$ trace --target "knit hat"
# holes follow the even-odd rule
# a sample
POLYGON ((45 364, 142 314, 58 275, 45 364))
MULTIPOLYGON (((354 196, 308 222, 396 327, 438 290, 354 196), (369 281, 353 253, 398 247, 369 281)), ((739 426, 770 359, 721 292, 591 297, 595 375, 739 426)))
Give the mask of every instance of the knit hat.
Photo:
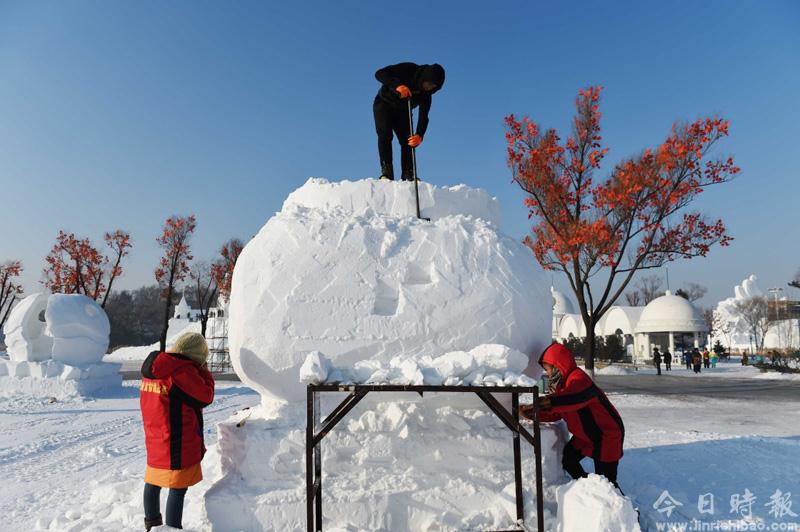
POLYGON ((182 355, 190 359, 200 365, 206 364, 209 353, 208 346, 205 339, 201 334, 193 332, 188 332, 181 335, 176 339, 171 347, 167 349, 167 352, 182 355))

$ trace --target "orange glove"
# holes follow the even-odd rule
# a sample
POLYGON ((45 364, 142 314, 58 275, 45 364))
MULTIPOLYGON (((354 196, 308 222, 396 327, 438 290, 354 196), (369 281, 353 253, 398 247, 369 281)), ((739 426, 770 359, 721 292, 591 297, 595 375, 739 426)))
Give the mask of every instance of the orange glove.
POLYGON ((401 99, 405 99, 411 97, 411 91, 407 86, 403 85, 399 85, 395 90, 399 93, 401 99))
POLYGON ((411 136, 408 139, 408 145, 413 148, 414 148, 418 146, 422 143, 422 138, 420 135, 416 134, 411 136))

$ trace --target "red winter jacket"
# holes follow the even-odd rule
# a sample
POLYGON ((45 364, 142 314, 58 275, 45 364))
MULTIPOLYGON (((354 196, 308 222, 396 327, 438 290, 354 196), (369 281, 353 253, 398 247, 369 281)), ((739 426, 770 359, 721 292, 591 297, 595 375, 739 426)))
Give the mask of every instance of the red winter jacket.
POLYGON ((142 366, 142 381, 140 395, 140 404, 144 426, 148 465, 155 468, 177 470, 198 464, 204 455, 202 409, 210 404, 214 397, 214 378, 208 370, 199 368, 197 364, 184 356, 156 351, 150 354, 142 366))
POLYGON ((620 416, 605 394, 584 371, 577 367, 573 355, 566 346, 553 342, 544 352, 540 358, 539 363, 546 362, 558 368, 562 375, 562 381, 555 391, 549 395, 552 410, 540 412, 540 420, 547 421, 564 420, 573 436, 570 444, 585 456, 604 462, 616 462, 623 456, 624 425, 620 416))

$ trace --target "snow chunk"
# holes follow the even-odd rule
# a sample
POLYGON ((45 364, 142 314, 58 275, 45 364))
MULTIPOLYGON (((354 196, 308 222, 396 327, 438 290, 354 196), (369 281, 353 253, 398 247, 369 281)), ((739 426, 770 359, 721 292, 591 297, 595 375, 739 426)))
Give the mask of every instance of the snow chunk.
POLYGON ((637 514, 630 499, 621 495, 613 485, 605 477, 590 473, 587 478, 577 479, 557 489, 558 511, 556 531, 561 532, 579 531, 584 532, 602 532, 612 530, 631 532, 640 531, 637 514))
MULTIPOLYGON (((233 367, 243 382, 260 392, 264 400, 301 401, 306 396, 300 382, 300 369, 310 351, 321 350, 341 372, 340 378, 363 382, 437 382, 457 373, 462 380, 476 380, 470 361, 454 357, 452 371, 421 363, 422 356, 432 357, 485 344, 499 344, 522 354, 540 353, 551 340, 552 304, 548 279, 523 244, 498 232, 499 210, 498 202, 482 191, 463 186, 444 188, 421 182, 423 214, 432 218, 430 223, 414 217, 413 184, 371 181, 333 183, 313 178, 288 198, 283 207, 245 247, 235 267, 230 305, 230 350, 233 367), (388 363, 395 358, 417 360, 417 368, 388 363), (378 360, 379 366, 358 365, 363 360, 378 360)), ((480 380, 491 373, 490 382, 504 380, 506 368, 495 368, 508 353, 495 349, 477 354, 487 366, 480 380)), ((510 366, 516 371, 522 359, 515 354, 510 366)))
POLYGON ((319 384, 325 382, 332 369, 331 362, 323 354, 318 351, 314 351, 308 355, 300 370, 300 382, 304 384, 319 384))

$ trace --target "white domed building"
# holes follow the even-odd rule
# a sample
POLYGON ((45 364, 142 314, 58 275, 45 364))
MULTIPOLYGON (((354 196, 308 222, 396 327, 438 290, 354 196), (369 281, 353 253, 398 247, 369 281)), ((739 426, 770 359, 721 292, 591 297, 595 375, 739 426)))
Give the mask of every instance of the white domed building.
MULTIPOLYGON (((706 339, 707 327, 700 311, 685 298, 674 295, 667 291, 665 295, 655 299, 645 306, 614 306, 609 309, 595 326, 595 335, 608 337, 614 335, 619 337, 628 357, 637 362, 650 361, 653 348, 658 347, 662 352, 667 348, 674 354, 679 350, 700 346, 706 339)), ((572 338, 584 338, 587 334, 580 314, 560 311, 573 308, 571 302, 561 293, 553 290, 554 299, 553 340, 565 342, 572 338)))
POLYGON ((652 357, 652 349, 657 347, 662 351, 667 347, 674 355, 677 350, 701 346, 701 339, 705 344, 705 339, 708 329, 700 312, 690 301, 667 291, 665 295, 657 298, 644 307, 635 329, 636 336, 635 351, 637 360, 644 360, 652 357))
POLYGON ((553 313, 552 334, 553 338, 558 337, 558 331, 565 316, 575 314, 575 310, 570 300, 561 292, 556 290, 551 286, 551 292, 553 299, 553 313))

